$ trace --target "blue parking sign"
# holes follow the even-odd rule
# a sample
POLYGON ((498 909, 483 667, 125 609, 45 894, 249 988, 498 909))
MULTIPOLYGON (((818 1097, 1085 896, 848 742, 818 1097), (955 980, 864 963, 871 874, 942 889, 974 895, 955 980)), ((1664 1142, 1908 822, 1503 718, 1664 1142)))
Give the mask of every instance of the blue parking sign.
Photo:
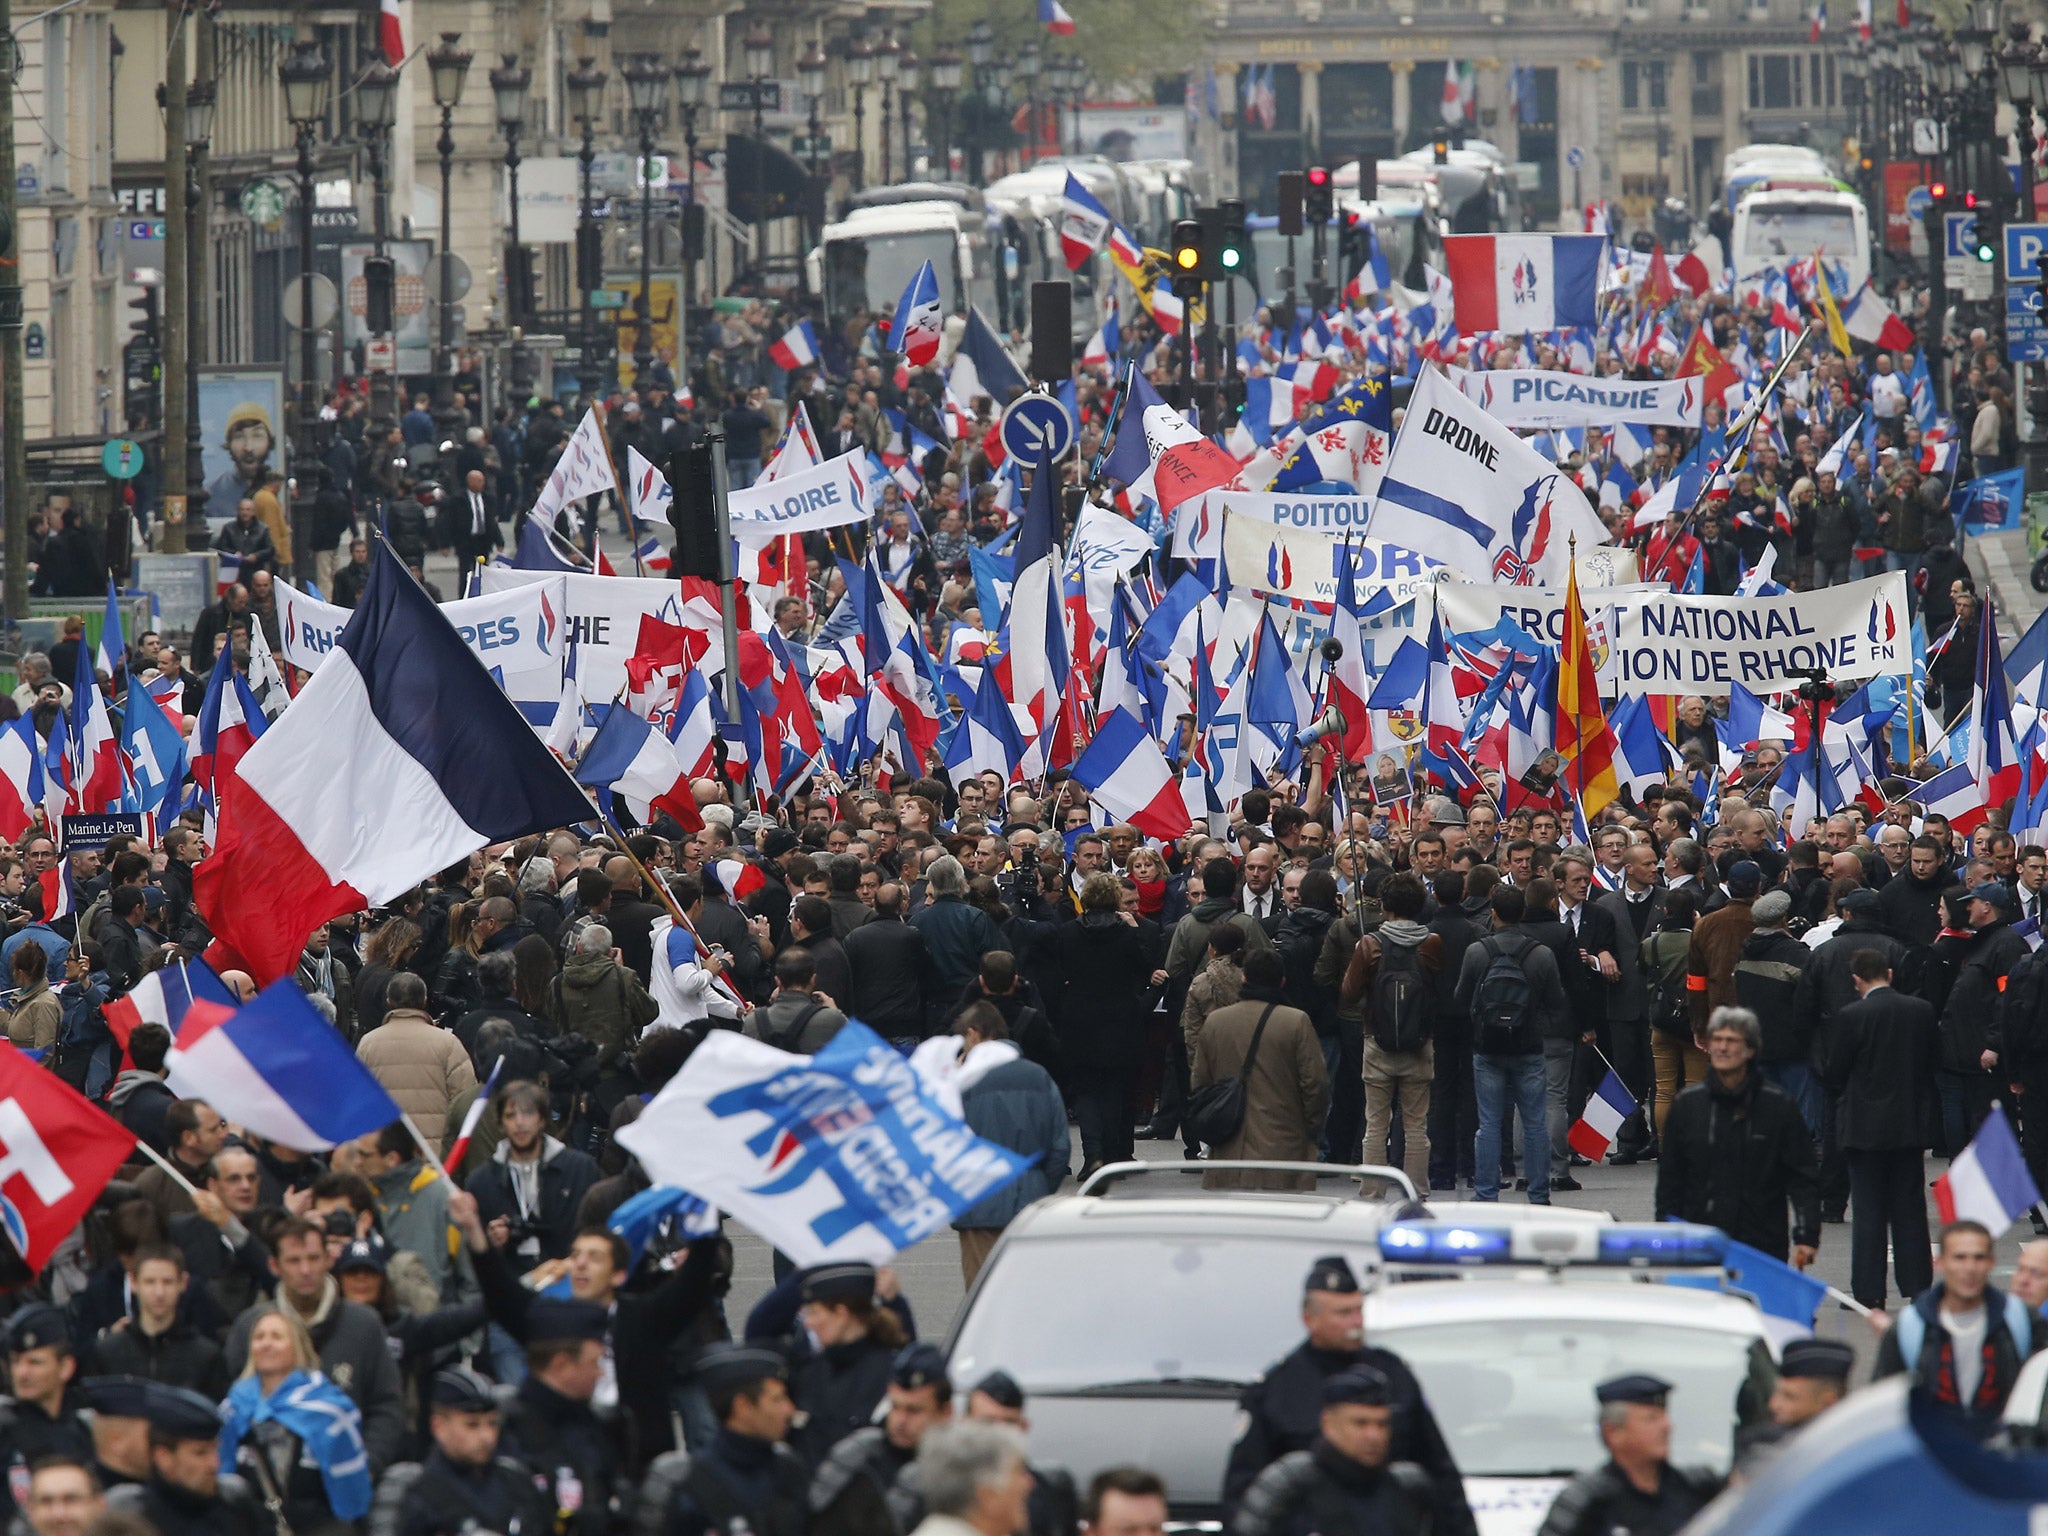
POLYGON ((2041 256, 2048 248, 2048 223, 2020 223, 2007 225, 2004 230, 2004 253, 2005 275, 2008 282, 2038 282, 2041 277, 2041 256))

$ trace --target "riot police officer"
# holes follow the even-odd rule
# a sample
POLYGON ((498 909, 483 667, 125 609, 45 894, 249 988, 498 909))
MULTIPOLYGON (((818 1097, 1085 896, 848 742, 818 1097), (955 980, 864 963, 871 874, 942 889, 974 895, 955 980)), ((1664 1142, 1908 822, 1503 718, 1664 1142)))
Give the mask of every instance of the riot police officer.
POLYGON ((1649 1374, 1630 1374, 1601 1383, 1595 1390, 1599 1408, 1599 1431, 1610 1458, 1604 1465, 1574 1477, 1556 1497, 1538 1536, 1673 1536, 1720 1491, 1722 1479, 1706 1469, 1681 1469, 1669 1463, 1670 1421, 1666 1405, 1672 1384, 1649 1374))
POLYGON ((887 1412, 883 1423, 856 1430, 834 1445, 812 1479, 809 1497, 812 1520, 809 1536, 908 1536, 925 1514, 922 1491, 914 1473, 918 1446, 927 1429, 951 1416, 951 1387, 943 1354, 932 1344, 919 1341, 904 1346, 896 1355, 886 1392, 887 1412))
POLYGON ((540 1296, 533 1297, 526 1316, 528 1373, 503 1410, 501 1442, 509 1455, 532 1469, 554 1511, 553 1527, 559 1536, 607 1536, 614 1523, 624 1460, 617 1424, 599 1419, 591 1404, 603 1376, 609 1313, 595 1302, 540 1296))
POLYGON ((655 1458, 642 1484, 632 1524, 636 1536, 805 1536, 808 1476, 801 1460, 785 1442, 796 1411, 786 1385, 786 1362, 775 1350, 726 1344, 706 1347, 694 1365, 694 1380, 706 1393, 720 1426, 710 1443, 694 1451, 676 1450, 655 1458))
POLYGON ((1240 1402, 1245 1427, 1228 1460, 1223 1490, 1226 1507, 1233 1506, 1262 1470, 1290 1453, 1308 1448, 1320 1432, 1324 1404, 1322 1390, 1327 1379, 1361 1364, 1371 1367, 1387 1380, 1393 1429, 1388 1461, 1418 1464, 1438 1486, 1440 1497, 1432 1501, 1444 1511, 1439 1536, 1471 1536, 1474 1528, 1456 1463, 1415 1377, 1396 1353, 1364 1344, 1363 1296, 1355 1274, 1344 1257, 1333 1255, 1316 1259, 1306 1280, 1302 1314, 1307 1336, 1302 1344, 1243 1391, 1240 1402))
POLYGON ((148 1405, 149 1380, 129 1375, 86 1378, 82 1385, 94 1453, 91 1468, 102 1490, 145 1482, 150 1475, 148 1405))
MULTIPOLYGON (((1062 1468, 1029 1466, 1032 1483, 1028 1506, 1029 1518, 1028 1536, 1076 1536, 1080 1521, 1080 1499, 1072 1474, 1062 1468)), ((1013 1428, 1028 1437, 1030 1425, 1025 1410, 1025 1395, 1017 1382, 1006 1371, 996 1370, 983 1377, 969 1392, 964 1415, 968 1421, 994 1423, 1013 1428)))
POLYGON ((1854 1351, 1848 1344, 1834 1340, 1811 1338, 1788 1341, 1782 1348, 1778 1375, 1768 1403, 1770 1421, 1738 1434, 1737 1478, 1753 1477, 1765 1459, 1800 1428, 1843 1399, 1854 1363, 1854 1351))
POLYGON ((33 1304, 16 1313, 7 1331, 7 1351, 14 1398, 0 1407, 0 1443, 6 1458, 7 1506, 0 1525, 25 1512, 31 1467, 46 1456, 67 1456, 89 1464, 94 1458, 93 1440, 80 1412, 84 1406, 83 1391, 75 1381, 77 1366, 64 1313, 50 1304, 33 1304))
POLYGON ((894 1314, 875 1306, 877 1274, 873 1264, 853 1261, 820 1265, 804 1273, 800 1279, 801 1319, 821 1347, 790 1376, 790 1393, 804 1417, 791 1445, 813 1468, 821 1464, 832 1447, 855 1430, 868 1425, 884 1396, 896 1353, 906 1341, 894 1314))
POLYGON ((1430 1530, 1437 1487, 1425 1471, 1411 1463, 1390 1463, 1389 1451, 1393 1436, 1393 1393, 1387 1376, 1370 1366, 1354 1366, 1324 1381, 1318 1434, 1309 1448, 1292 1452, 1265 1469, 1245 1492, 1232 1521, 1234 1536, 1418 1536, 1430 1530))
POLYGON ((493 1385, 473 1371, 460 1367, 438 1371, 431 1382, 429 1427, 434 1445, 423 1462, 397 1464, 383 1476, 369 1522, 372 1536, 470 1536, 483 1530, 499 1536, 551 1536, 555 1514, 537 1490, 532 1470, 508 1456, 499 1456, 500 1412, 493 1385))
POLYGON ((277 1524, 274 1510, 268 1512, 242 1477, 220 1472, 219 1439, 223 1425, 218 1407, 194 1391, 151 1382, 141 1405, 149 1422, 149 1476, 145 1482, 115 1488, 107 1494, 107 1508, 141 1516, 162 1536, 270 1536, 277 1524))

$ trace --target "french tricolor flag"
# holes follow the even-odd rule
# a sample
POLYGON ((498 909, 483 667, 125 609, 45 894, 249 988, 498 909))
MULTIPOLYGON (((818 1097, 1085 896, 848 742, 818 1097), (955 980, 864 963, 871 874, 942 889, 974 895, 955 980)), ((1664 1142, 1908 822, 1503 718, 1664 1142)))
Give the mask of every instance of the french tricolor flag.
POLYGON ((714 746, 719 734, 710 687, 702 671, 694 668, 685 675, 672 721, 671 740, 678 766, 690 777, 710 777, 716 765, 714 746))
POLYGON ((1130 712, 1120 707, 1098 722, 1096 736, 1072 766, 1072 777, 1090 791, 1092 797, 1116 819, 1160 839, 1175 839, 1188 831, 1191 822, 1180 784, 1156 740, 1130 712))
POLYGON ((684 827, 703 825, 691 792, 690 777, 679 762, 674 742, 630 709, 612 706, 578 763, 575 776, 579 783, 605 790, 622 799, 637 821, 646 824, 655 811, 665 811, 684 827))
POLYGON ((1580 1119, 1570 1128, 1567 1139, 1572 1149, 1595 1163, 1602 1161, 1623 1125, 1639 1106, 1611 1068, 1586 1103, 1580 1119))
POLYGON ((190 1002, 166 1062, 166 1083, 181 1098, 203 1098, 222 1116, 265 1138, 302 1152, 323 1151, 402 1119, 402 1110, 335 1029, 316 1013, 296 984, 288 979, 274 982, 245 1007, 239 1009, 203 999, 190 1002))
POLYGON ((34 813, 43 799, 43 769, 31 721, 25 716, 0 726, 0 839, 15 843, 34 823, 34 813))
POLYGON ((770 355, 780 367, 789 373, 814 365, 819 357, 818 341, 810 319, 802 319, 770 346, 770 355))
POLYGON ((147 1022, 162 1025, 176 1038, 187 1012, 194 1002, 207 1002, 232 1009, 237 999, 204 961, 197 959, 149 973, 123 996, 106 1003, 103 1012, 107 1025, 125 1051, 134 1029, 147 1022))
POLYGON ((703 867, 704 871, 717 882, 731 901, 742 904, 753 892, 766 885, 766 878, 760 870, 752 864, 740 858, 728 858, 707 862, 703 867))
POLYGON ((1517 333, 1596 326, 1603 253, 1607 243, 1604 235, 1449 235, 1444 240, 1446 267, 1455 299, 1456 328, 1463 334, 1500 331, 1517 333))
POLYGON ((295 703, 242 757, 232 793, 222 796, 216 852, 200 866, 195 881, 197 905, 220 944, 265 984, 293 970, 307 934, 333 917, 387 901, 480 847, 589 819, 589 799, 569 778, 451 623, 386 548, 380 548, 359 606, 295 703))
POLYGON ((1051 35, 1064 37, 1074 35, 1076 28, 1074 19, 1057 0, 1039 0, 1038 11, 1039 19, 1051 35))
POLYGON ((1983 1223, 1996 1239, 2004 1233, 2020 1215, 2040 1204, 2041 1194, 2029 1172, 2012 1126, 2001 1106, 1995 1104, 1972 1140, 1933 1184, 1936 1205, 1943 1225, 1965 1218, 1983 1223))

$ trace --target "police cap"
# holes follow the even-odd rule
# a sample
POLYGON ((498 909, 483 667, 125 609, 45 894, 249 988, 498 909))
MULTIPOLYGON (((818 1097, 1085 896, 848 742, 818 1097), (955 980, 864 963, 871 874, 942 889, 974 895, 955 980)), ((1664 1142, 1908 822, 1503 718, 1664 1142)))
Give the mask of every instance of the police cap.
POLYGON ((463 1367, 452 1367, 435 1372, 432 1383, 431 1402, 434 1409, 464 1412, 494 1411, 498 1406, 492 1383, 473 1370, 463 1367))
POLYGON ((1804 1338, 1787 1342, 1783 1347, 1779 1371, 1780 1377, 1822 1378, 1845 1384, 1853 1368, 1855 1359, 1853 1348, 1845 1342, 1816 1338, 1804 1338))
POLYGON ((1354 1271, 1342 1255, 1327 1255, 1314 1260, 1305 1283, 1305 1291, 1345 1294, 1356 1294, 1361 1290, 1354 1271))
POLYGON ((771 1377, 787 1379, 787 1363, 780 1353, 771 1349, 723 1343, 705 1348, 698 1356, 694 1368, 694 1381, 710 1396, 721 1392, 746 1390, 771 1377))
POLYGON ((1609 1379, 1597 1385, 1595 1391, 1598 1402, 1603 1405, 1625 1403, 1662 1408, 1673 1387, 1671 1383, 1649 1374, 1630 1374, 1609 1379))
POLYGON ((33 1304, 15 1313, 8 1324, 7 1345, 9 1354, 19 1354, 42 1348, 56 1346, 69 1349, 71 1340, 64 1312, 57 1307, 46 1304, 33 1304))
POLYGON ((152 1385, 148 1379, 126 1375, 108 1375, 86 1378, 82 1385, 85 1402, 97 1414, 108 1417, 143 1419, 148 1418, 147 1397, 152 1385))
POLYGON ((530 1341, 603 1341, 609 1326, 609 1315, 606 1308, 589 1301, 538 1296, 531 1301, 528 1309, 526 1335, 530 1341))
POLYGON ((1357 1365, 1326 1378, 1322 1394, 1324 1406, 1346 1405, 1388 1406, 1391 1400, 1391 1388, 1387 1376, 1371 1366, 1357 1365))
POLYGON ((909 1390, 945 1384, 947 1380, 946 1362, 940 1350, 929 1341, 914 1341, 903 1346, 895 1356, 890 1378, 893 1385, 909 1390))
POLYGON ((1025 1398, 1022 1388, 1007 1371, 997 1370, 989 1373, 974 1386, 973 1391, 987 1396, 1001 1407, 1011 1411, 1022 1411, 1025 1405, 1025 1398))
POLYGON ((800 1280, 800 1299, 806 1304, 816 1302, 863 1303, 872 1302, 875 1292, 876 1266, 865 1262, 854 1261, 820 1265, 806 1272, 800 1280))
POLYGON ((201 1441, 216 1439, 221 1432, 222 1422, 219 1410, 213 1402, 195 1391, 151 1381, 145 1399, 146 1415, 153 1433, 169 1439, 201 1441))

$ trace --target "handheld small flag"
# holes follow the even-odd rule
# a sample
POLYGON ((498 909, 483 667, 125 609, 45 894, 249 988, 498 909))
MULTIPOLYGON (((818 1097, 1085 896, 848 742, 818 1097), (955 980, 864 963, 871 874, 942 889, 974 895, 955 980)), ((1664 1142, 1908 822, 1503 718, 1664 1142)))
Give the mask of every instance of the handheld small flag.
POLYGON ((939 350, 943 326, 943 311, 936 273, 931 260, 925 260, 904 289, 889 330, 889 347, 904 356, 909 366, 920 369, 934 360, 939 350))
POLYGON ((1615 1072, 1609 1070, 1592 1095, 1588 1097, 1581 1117, 1569 1130, 1567 1139, 1572 1149, 1596 1164, 1602 1160, 1618 1135, 1620 1128, 1637 1109, 1637 1104, 1615 1072))
POLYGON ((1974 1219, 1988 1228, 1996 1240, 2024 1213, 2040 1203, 2041 1195, 2028 1169, 2011 1124, 2000 1105, 1994 1105, 1972 1140, 1934 1183, 1935 1203, 1943 1225, 1962 1219, 1974 1219))

